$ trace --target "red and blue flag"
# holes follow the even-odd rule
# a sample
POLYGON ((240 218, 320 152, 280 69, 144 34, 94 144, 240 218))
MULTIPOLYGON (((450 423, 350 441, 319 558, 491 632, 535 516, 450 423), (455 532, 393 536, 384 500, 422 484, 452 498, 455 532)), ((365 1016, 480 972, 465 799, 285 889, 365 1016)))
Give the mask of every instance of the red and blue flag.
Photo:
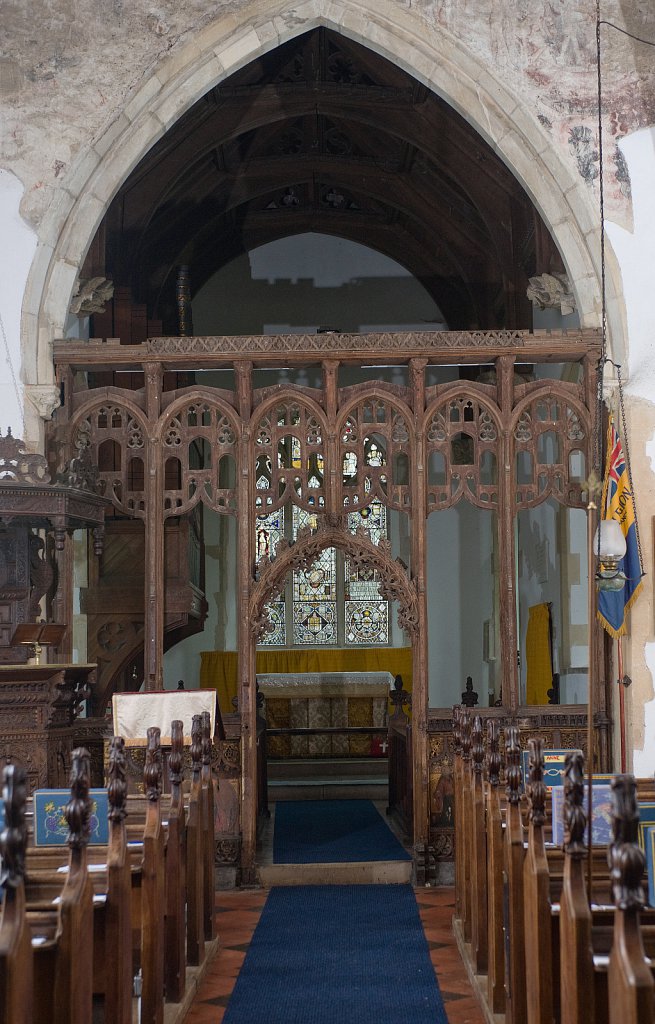
POLYGON ((627 633, 626 614, 642 588, 642 569, 638 543, 634 496, 621 441, 612 418, 610 418, 602 503, 605 519, 614 519, 619 522, 626 541, 626 553, 617 568, 626 576, 624 589, 617 591, 600 590, 598 596, 598 617, 606 631, 615 639, 627 633))

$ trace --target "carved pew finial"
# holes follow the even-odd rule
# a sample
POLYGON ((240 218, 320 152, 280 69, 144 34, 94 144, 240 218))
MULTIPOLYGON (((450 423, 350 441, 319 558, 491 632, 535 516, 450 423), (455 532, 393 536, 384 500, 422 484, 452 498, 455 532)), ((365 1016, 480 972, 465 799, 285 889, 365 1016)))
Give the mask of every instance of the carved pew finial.
POLYGON ((484 757, 483 734, 482 720, 480 715, 476 715, 474 718, 471 736, 472 742, 472 749, 473 769, 476 774, 482 775, 484 757))
POLYGON ((501 759, 499 745, 499 726, 497 720, 490 718, 487 721, 487 746, 486 769, 488 782, 493 788, 498 787, 500 780, 501 759))
POLYGON ((149 727, 147 731, 147 743, 144 772, 144 785, 147 798, 153 802, 159 801, 162 783, 162 757, 160 741, 161 732, 159 727, 149 727))
POLYGON ((212 739, 211 734, 211 717, 209 711, 203 711, 201 715, 202 741, 202 764, 207 767, 211 762, 212 739))
POLYGON ((543 781, 544 762, 543 747, 543 740, 539 738, 529 738, 529 777, 527 789, 530 806, 529 819, 535 827, 543 827, 545 819, 546 788, 543 781))
POLYGON ((190 750, 191 756, 193 777, 196 782, 199 778, 202 766, 202 728, 201 715, 197 714, 192 717, 191 746, 190 750))
POLYGON ((171 750, 169 756, 169 776, 173 795, 178 792, 183 779, 183 747, 184 741, 183 722, 180 720, 174 720, 171 724, 171 750))
POLYGON ((613 897, 615 905, 621 910, 627 911, 641 910, 644 905, 642 881, 645 865, 644 853, 637 844, 637 837, 639 817, 636 795, 636 783, 633 775, 617 775, 611 782, 612 800, 613 841, 608 852, 613 897))
POLYGON ((25 853, 27 841, 27 828, 25 822, 25 808, 27 796, 26 775, 24 767, 8 763, 3 770, 3 783, 2 796, 4 803, 5 824, 0 836, 0 855, 2 862, 2 872, 0 882, 3 888, 17 888, 23 880, 25 869, 25 853))
POLYGON ((90 784, 90 754, 85 748, 76 748, 72 753, 72 762, 70 779, 71 797, 66 806, 64 814, 69 828, 68 844, 72 850, 82 850, 88 843, 90 832, 90 822, 92 801, 89 794, 90 784))
POLYGON ((471 758, 472 740, 472 724, 470 714, 467 709, 462 708, 460 714, 461 714, 462 746, 462 757, 465 762, 469 762, 471 758))
POLYGON ((586 815, 583 808, 584 792, 584 755, 579 751, 569 751, 565 756, 564 803, 564 848, 569 855, 575 858, 581 858, 585 853, 584 839, 586 824, 586 815))
POLYGON ((454 752, 457 755, 461 755, 462 751, 462 738, 461 715, 462 708, 460 704, 455 704, 453 707, 453 727, 452 732, 453 736, 454 752))
POLYGON ((509 726, 506 731, 506 745, 505 749, 506 757, 506 768, 507 786, 506 791, 508 802, 513 805, 517 805, 520 801, 521 772, 520 765, 520 757, 519 734, 517 726, 509 726))
POLYGON ((126 766, 125 743, 122 736, 114 736, 111 741, 109 751, 108 786, 109 820, 118 824, 125 818, 127 813, 126 806, 128 790, 126 778, 126 766))

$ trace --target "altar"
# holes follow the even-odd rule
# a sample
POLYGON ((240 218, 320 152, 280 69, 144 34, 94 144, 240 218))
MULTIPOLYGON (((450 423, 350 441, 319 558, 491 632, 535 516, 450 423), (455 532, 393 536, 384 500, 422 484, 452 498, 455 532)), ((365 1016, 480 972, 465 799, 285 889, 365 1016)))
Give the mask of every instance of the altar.
POLYGON ((369 756, 374 736, 386 731, 388 698, 395 677, 388 671, 346 671, 342 672, 262 673, 257 675, 258 690, 264 699, 263 713, 269 730, 291 730, 287 732, 268 734, 268 755, 273 758, 369 756), (366 729, 366 732, 348 733, 352 728, 366 729))

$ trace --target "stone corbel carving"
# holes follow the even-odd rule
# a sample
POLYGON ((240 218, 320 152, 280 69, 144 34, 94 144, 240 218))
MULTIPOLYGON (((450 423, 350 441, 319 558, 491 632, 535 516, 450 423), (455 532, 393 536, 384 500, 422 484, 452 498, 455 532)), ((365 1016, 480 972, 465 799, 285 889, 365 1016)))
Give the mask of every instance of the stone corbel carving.
POLYGON ((527 296, 533 303, 541 308, 559 308, 563 316, 574 312, 576 305, 575 298, 571 290, 570 282, 567 275, 563 273, 545 273, 541 275, 529 278, 529 283, 527 291, 527 296))
POLYGON ((54 411, 60 406, 61 402, 60 387, 55 384, 47 385, 24 385, 24 393, 38 413, 45 420, 50 420, 54 411))
POLYGON ((75 291, 71 300, 70 313, 79 317, 85 317, 95 313, 104 313, 106 302, 113 297, 115 283, 103 277, 95 277, 90 279, 78 279, 75 291))

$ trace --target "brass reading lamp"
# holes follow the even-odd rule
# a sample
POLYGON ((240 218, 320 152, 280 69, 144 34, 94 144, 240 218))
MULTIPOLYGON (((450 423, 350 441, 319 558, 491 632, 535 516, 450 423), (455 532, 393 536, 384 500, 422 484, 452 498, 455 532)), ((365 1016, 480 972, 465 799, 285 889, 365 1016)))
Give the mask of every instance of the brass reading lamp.
POLYGON ((34 649, 35 664, 40 665, 43 646, 58 646, 61 642, 67 627, 63 624, 37 622, 19 624, 15 630, 11 640, 11 645, 31 645, 34 649))

